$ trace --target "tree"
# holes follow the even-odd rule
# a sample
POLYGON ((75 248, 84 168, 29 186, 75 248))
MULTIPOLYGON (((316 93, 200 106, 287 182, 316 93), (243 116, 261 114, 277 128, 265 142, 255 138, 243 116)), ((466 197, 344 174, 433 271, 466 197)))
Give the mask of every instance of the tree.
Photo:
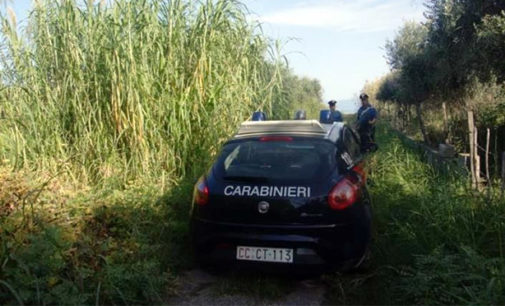
MULTIPOLYGON (((387 60, 395 76, 398 88, 393 87, 392 75, 382 81, 377 98, 392 101, 400 105, 415 105, 418 114, 419 124, 425 140, 428 138, 424 126, 420 105, 443 106, 445 112, 447 104, 453 110, 462 109, 468 112, 469 132, 474 133, 478 124, 489 127, 490 122, 501 122, 503 115, 505 68, 505 0, 429 0, 426 5, 427 9, 425 16, 427 21, 419 24, 411 22, 404 25, 393 40, 386 43, 387 60), (487 123, 473 121, 474 112, 478 121, 486 119, 487 123)), ((447 113, 444 112, 444 122, 447 139, 451 138, 449 133, 447 113)), ((475 144, 477 137, 475 132, 475 137, 470 137, 467 141, 475 144)), ((471 149, 472 154, 478 163, 478 154, 471 149)))
POLYGON ((505 13, 503 10, 500 15, 489 15, 484 17, 481 24, 477 28, 477 48, 482 59, 477 67, 478 70, 482 79, 489 79, 493 76, 497 76, 497 82, 505 82, 505 61, 503 57, 503 54, 505 50, 505 13))
POLYGON ((400 70, 408 63, 406 63, 411 57, 419 55, 422 53, 426 44, 426 40, 428 29, 425 25, 414 22, 406 22, 400 30, 393 41, 387 41, 385 46, 386 52, 386 59, 392 70, 400 70))
POLYGON ((423 24, 419 24, 414 22, 407 22, 400 30, 395 39, 386 43, 387 60, 393 71, 397 74, 393 84, 393 79, 386 80, 381 93, 385 95, 392 94, 393 101, 403 105, 415 105, 420 128, 425 142, 429 142, 428 137, 422 116, 421 105, 430 96, 433 82, 431 78, 432 63, 426 47, 427 41, 428 28, 423 24), (391 86, 395 83, 400 87, 394 94, 387 91, 393 89, 391 86))

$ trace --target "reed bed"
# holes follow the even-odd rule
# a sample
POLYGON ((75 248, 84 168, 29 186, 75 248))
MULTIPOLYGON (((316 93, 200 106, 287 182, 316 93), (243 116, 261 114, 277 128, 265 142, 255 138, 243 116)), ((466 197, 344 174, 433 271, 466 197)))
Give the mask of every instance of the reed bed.
POLYGON ((199 172, 208 165, 208 155, 216 152, 228 135, 255 110, 261 109, 271 115, 276 106, 279 110, 287 104, 281 93, 281 62, 276 48, 261 32, 259 26, 248 21, 246 8, 237 1, 184 1, 178 0, 142 1, 82 1, 72 0, 50 1, 36 0, 26 24, 20 31, 13 14, 1 16, 0 118, 0 160, 7 161, 14 169, 29 168, 65 173, 78 182, 109 183, 111 177, 121 185, 140 178, 160 180, 169 185, 190 172, 199 172))

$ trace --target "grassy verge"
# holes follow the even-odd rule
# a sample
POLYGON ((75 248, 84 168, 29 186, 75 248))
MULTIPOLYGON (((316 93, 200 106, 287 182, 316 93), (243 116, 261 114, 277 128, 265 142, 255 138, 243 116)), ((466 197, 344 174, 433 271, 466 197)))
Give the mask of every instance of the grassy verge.
POLYGON ((379 151, 371 157, 372 183, 370 187, 374 209, 374 223, 373 266, 369 273, 350 275, 332 275, 325 277, 330 287, 328 299, 333 303, 349 304, 505 304, 505 201, 497 197, 489 199, 468 191, 466 178, 440 174, 421 160, 419 155, 406 147, 382 125, 378 131, 379 151))
POLYGON ((182 183, 172 188, 170 193, 164 195, 156 186, 131 187, 124 190, 86 188, 65 185, 56 178, 41 180, 42 175, 37 173, 32 180, 30 174, 1 171, 0 177, 0 300, 2 304, 20 303, 31 304, 81 304, 85 303, 116 304, 161 303, 170 294, 178 290, 175 278, 177 271, 188 266, 190 262, 187 240, 187 205, 191 191, 191 183, 182 183))

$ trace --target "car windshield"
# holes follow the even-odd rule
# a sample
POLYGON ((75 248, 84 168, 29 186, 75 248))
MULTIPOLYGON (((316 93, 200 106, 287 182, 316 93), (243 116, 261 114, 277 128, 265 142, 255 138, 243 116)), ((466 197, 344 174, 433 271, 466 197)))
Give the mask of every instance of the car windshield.
POLYGON ((262 141, 254 140, 230 143, 225 146, 214 168, 214 170, 219 178, 233 180, 257 182, 274 181, 312 181, 319 180, 327 176, 336 166, 336 149, 335 145, 327 141, 316 139, 293 139, 289 141, 262 141))

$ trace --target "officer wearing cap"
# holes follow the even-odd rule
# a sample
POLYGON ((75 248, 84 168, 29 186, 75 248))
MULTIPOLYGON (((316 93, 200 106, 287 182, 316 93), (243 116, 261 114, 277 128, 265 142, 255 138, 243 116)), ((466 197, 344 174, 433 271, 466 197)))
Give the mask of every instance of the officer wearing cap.
POLYGON ((376 151, 378 148, 375 142, 375 124, 377 120, 377 110, 370 104, 368 95, 366 93, 362 93, 359 97, 362 105, 359 109, 357 115, 356 128, 360 136, 361 140, 362 150, 366 152, 376 151))
POLYGON ((332 123, 335 122, 341 122, 344 120, 340 111, 336 110, 336 105, 337 101, 333 100, 330 100, 328 103, 330 110, 329 115, 328 122, 332 123))

